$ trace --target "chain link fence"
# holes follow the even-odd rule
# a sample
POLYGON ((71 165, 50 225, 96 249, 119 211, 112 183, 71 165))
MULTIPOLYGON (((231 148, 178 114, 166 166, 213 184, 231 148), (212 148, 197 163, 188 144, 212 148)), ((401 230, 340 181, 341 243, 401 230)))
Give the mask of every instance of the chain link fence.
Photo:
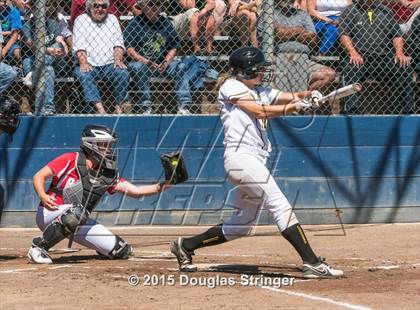
POLYGON ((23 112, 43 115, 101 113, 154 114, 158 113, 201 114, 218 113, 217 94, 217 79, 228 73, 228 57, 233 50, 244 45, 259 46, 273 64, 274 78, 271 86, 287 91, 295 92, 308 89, 319 89, 323 94, 350 83, 361 83, 364 89, 360 94, 330 102, 319 109, 319 114, 400 114, 419 113, 420 109, 418 84, 420 33, 419 0, 353 0, 353 4, 348 0, 228 0, 127 0, 123 1, 105 0, 68 1, 50 0, 0 0, 0 14, 2 30, 2 54, 0 72, 0 89, 21 102, 23 112), (9 87, 11 67, 17 76, 9 87))

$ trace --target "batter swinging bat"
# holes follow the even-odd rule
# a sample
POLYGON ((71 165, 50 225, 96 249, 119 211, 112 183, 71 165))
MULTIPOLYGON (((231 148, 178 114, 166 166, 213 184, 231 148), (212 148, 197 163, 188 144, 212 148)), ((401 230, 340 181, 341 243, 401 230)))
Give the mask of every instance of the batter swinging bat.
POLYGON ((348 85, 337 89, 320 99, 319 102, 323 102, 327 101, 334 100, 349 96, 361 91, 362 89, 362 85, 358 83, 348 85))

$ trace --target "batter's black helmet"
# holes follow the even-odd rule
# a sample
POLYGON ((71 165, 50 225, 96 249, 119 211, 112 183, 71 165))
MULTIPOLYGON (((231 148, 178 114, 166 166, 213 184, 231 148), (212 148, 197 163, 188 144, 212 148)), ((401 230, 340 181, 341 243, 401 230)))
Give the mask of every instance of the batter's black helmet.
POLYGON ((20 122, 18 114, 21 112, 18 102, 10 98, 0 95, 0 133, 4 132, 11 135, 16 131, 18 127, 20 122))
POLYGON ((269 73, 270 75, 268 79, 264 75, 264 81, 268 81, 271 80, 271 76, 272 71, 270 67, 272 64, 271 62, 267 62, 263 53, 260 49, 252 46, 245 46, 247 47, 242 47, 233 51, 229 59, 229 65, 232 74, 244 79, 252 79, 257 77, 259 73, 269 73))
POLYGON ((118 140, 118 135, 109 128, 105 126, 101 125, 87 125, 83 130, 81 135, 81 139, 80 148, 86 155, 91 157, 95 159, 103 167, 109 169, 116 170, 116 165, 117 157, 116 150, 114 147, 118 140))

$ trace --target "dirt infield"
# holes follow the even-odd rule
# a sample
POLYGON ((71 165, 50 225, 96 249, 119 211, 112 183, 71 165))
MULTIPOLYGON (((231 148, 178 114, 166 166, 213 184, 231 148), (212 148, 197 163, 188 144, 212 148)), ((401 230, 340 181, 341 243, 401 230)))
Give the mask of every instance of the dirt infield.
POLYGON ((177 262, 168 251, 168 241, 179 235, 191 235, 206 228, 202 227, 183 228, 169 227, 118 228, 111 229, 135 245, 135 256, 125 261, 118 260, 114 261, 100 259, 94 251, 80 248, 76 243, 73 247, 77 252, 65 253, 66 242, 60 243, 52 254, 54 265, 36 265, 27 263, 26 252, 33 236, 39 233, 34 229, 0 229, 0 309, 85 309, 88 305, 97 309, 242 309, 246 308, 275 309, 418 309, 420 300, 417 294, 420 289, 420 223, 410 224, 346 225, 344 232, 339 226, 305 226, 308 237, 317 253, 328 258, 330 264, 345 271, 345 278, 330 280, 301 280, 299 257, 285 240, 279 237, 275 227, 259 227, 254 236, 213 247, 198 250, 194 259, 200 271, 190 274, 176 272, 177 262))

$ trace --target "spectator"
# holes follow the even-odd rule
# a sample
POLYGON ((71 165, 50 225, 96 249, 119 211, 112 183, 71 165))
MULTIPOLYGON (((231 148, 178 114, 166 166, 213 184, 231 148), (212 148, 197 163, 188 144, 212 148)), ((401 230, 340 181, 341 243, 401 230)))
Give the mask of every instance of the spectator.
MULTIPOLYGON (((343 84, 349 84, 359 82, 363 82, 367 79, 377 79, 391 87, 395 87, 395 104, 385 112, 391 113, 409 113, 412 107, 413 95, 412 67, 410 65, 410 58, 404 54, 404 40, 400 29, 390 9, 380 4, 376 4, 374 0, 357 0, 354 5, 348 6, 340 17, 339 30, 340 41, 348 55, 343 62, 343 84)), ((346 98, 344 102, 347 113, 360 113, 359 99, 360 93, 346 98)))
POLYGON ((178 35, 181 39, 185 39, 190 37, 191 27, 191 21, 194 14, 199 11, 195 6, 195 0, 170 0, 165 3, 167 8, 165 11, 173 25, 178 35))
POLYGON ((406 34, 410 31, 411 26, 414 20, 420 13, 420 0, 383 0, 386 4, 389 7, 393 10, 395 18, 400 25, 400 27, 403 33, 406 34))
POLYGON ((308 89, 308 84, 310 90, 319 89, 333 81, 335 77, 335 70, 310 60, 309 55, 312 49, 317 47, 318 41, 313 23, 308 13, 302 10, 294 8, 292 0, 277 0, 277 6, 274 12, 274 24, 276 36, 275 49, 277 65, 277 70, 275 79, 275 83, 278 88, 285 91, 294 92, 308 89))
POLYGON ((213 37, 216 31, 222 23, 226 12, 226 3, 222 0, 197 0, 197 7, 200 11, 195 13, 192 18, 191 23, 191 37, 193 44, 193 49, 194 53, 201 53, 201 43, 198 37, 204 32, 205 39, 206 43, 206 53, 211 54, 214 52, 215 48, 213 44, 214 40, 213 37))
POLYGON ((127 47, 128 54, 135 61, 129 64, 129 69, 135 82, 139 89, 139 103, 133 107, 136 113, 150 114, 152 101, 150 90, 150 81, 151 77, 165 77, 174 80, 177 95, 178 111, 181 114, 189 114, 188 108, 192 101, 189 86, 188 80, 183 78, 183 71, 178 68, 178 62, 174 58, 180 45, 179 38, 169 19, 161 14, 163 0, 143 0, 139 3, 142 14, 132 19, 124 32, 124 36, 127 47))
MULTIPOLYGON (((126 14, 127 10, 129 10, 136 16, 140 14, 139 10, 136 6, 136 0, 109 0, 110 4, 108 8, 108 13, 114 14, 118 19, 122 14, 126 14)), ((73 27, 75 21, 78 16, 87 12, 86 8, 86 4, 87 0, 72 0, 71 4, 69 24, 73 27)))
POLYGON ((8 5, 8 1, 4 0, 0 0, 0 21, 2 25, 4 41, 3 47, 1 52, 2 56, 7 62, 13 59, 16 63, 20 60, 21 56, 21 49, 19 43, 19 33, 22 28, 21 16, 18 8, 12 5, 8 5))
MULTIPOLYGON (((35 113, 37 114, 50 115, 55 113, 54 95, 55 79, 55 71, 54 67, 56 60, 65 56, 65 51, 60 38, 60 31, 58 17, 57 0, 49 0, 47 4, 46 12, 45 50, 46 54, 44 59, 45 73, 45 80, 44 91, 42 95, 35 98, 35 113)), ((22 30, 23 38, 26 48, 25 57, 23 61, 23 69, 25 76, 23 79, 24 84, 31 87, 33 81, 37 81, 39 77, 38 72, 34 71, 35 53, 34 36, 36 36, 35 27, 35 20, 32 16, 24 25, 22 30)))
MULTIPOLYGON (((238 17, 245 16, 247 20, 248 25, 250 42, 253 46, 258 47, 257 32, 256 26, 257 26, 258 11, 261 1, 259 0, 229 0, 230 5, 229 14, 231 17, 238 16, 238 17)), ((241 42, 246 46, 247 42, 241 42)))
POLYGON ((57 39, 58 42, 62 44, 64 51, 65 57, 58 60, 57 67, 57 76, 67 76, 71 75, 73 64, 73 58, 70 52, 73 46, 73 37, 66 17, 62 13, 58 13, 58 18, 60 31, 60 35, 57 39))
POLYGON ((125 49, 122 33, 118 20, 114 15, 107 13, 109 5, 109 0, 86 0, 87 12, 79 16, 75 22, 73 32, 74 37, 73 50, 78 60, 79 66, 75 67, 74 74, 79 80, 83 88, 84 96, 90 107, 94 106, 99 114, 105 114, 106 112, 102 103, 97 84, 97 80, 110 81, 113 83, 115 94, 115 113, 122 114, 121 105, 127 98, 128 90, 129 77, 126 65, 122 62, 125 49))
POLYGON ((352 0, 308 0, 308 11, 309 13, 315 21, 315 27, 317 34, 321 41, 320 44, 320 53, 324 55, 330 53, 332 49, 337 41, 338 30, 337 28, 339 16, 340 16, 346 7, 352 3, 352 0))
MULTIPOLYGON (((2 54, 0 54, 0 95, 4 93, 15 79, 16 79, 17 75, 17 72, 10 66, 2 62, 2 54)), ((0 22, 0 50, 2 50, 4 39, 3 40, 2 30, 2 26, 0 22)))
POLYGON ((12 2, 17 9, 18 7, 21 17, 22 21, 25 21, 29 19, 30 17, 31 12, 30 11, 30 0, 12 0, 12 2))

